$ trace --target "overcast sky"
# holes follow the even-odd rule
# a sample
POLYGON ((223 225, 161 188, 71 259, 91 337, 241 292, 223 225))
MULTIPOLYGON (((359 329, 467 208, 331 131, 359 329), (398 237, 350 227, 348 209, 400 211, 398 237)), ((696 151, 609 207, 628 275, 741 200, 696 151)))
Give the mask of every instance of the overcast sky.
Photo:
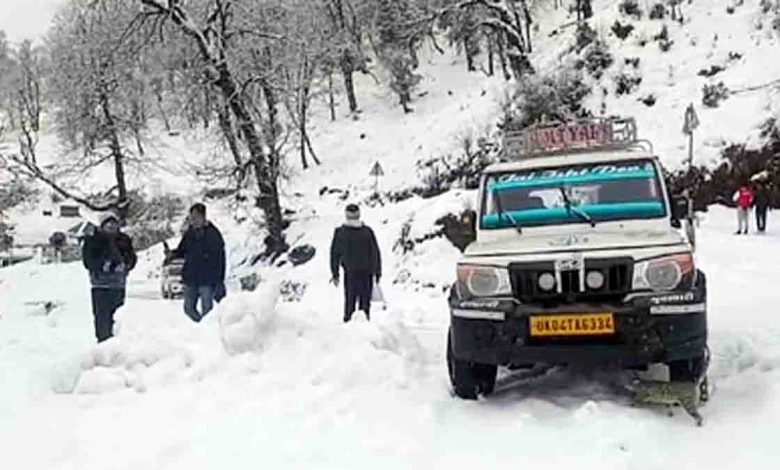
POLYGON ((37 40, 45 33, 52 19, 57 7, 65 2, 65 0, 0 0, 0 29, 5 31, 10 41, 14 43, 26 38, 37 40))

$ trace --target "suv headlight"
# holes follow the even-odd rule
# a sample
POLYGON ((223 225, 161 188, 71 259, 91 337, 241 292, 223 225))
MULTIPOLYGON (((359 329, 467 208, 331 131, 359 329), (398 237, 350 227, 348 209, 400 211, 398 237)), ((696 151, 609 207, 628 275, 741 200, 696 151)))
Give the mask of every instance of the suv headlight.
POLYGON ((509 275, 507 269, 488 266, 462 264, 457 266, 457 287, 459 297, 465 299, 475 297, 487 297, 503 295, 511 295, 512 291, 509 275))
POLYGON ((678 289, 682 285, 686 283, 691 284, 695 271, 695 267, 693 258, 691 254, 680 254, 643 261, 635 264, 634 269, 633 286, 633 290, 645 290, 650 289, 656 291, 670 291, 678 289))

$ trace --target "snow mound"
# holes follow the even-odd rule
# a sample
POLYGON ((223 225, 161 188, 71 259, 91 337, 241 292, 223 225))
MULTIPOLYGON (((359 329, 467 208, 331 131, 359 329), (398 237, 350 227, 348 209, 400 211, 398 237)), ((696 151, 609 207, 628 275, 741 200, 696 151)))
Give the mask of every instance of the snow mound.
POLYGON ((273 332, 276 315, 276 307, 280 294, 280 283, 276 281, 269 281, 260 285, 256 291, 227 299, 225 305, 218 309, 219 313, 220 336, 225 350, 230 354, 237 354, 262 349, 264 341, 270 338, 273 332))

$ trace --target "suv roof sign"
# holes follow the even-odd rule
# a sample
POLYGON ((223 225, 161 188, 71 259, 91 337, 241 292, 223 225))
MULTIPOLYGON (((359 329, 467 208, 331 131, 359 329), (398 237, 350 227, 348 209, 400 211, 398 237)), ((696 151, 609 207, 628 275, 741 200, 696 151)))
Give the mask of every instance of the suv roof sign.
POLYGON ((505 158, 513 160, 552 155, 574 151, 588 151, 627 148, 635 145, 639 142, 636 123, 633 118, 592 118, 563 123, 557 122, 540 124, 524 128, 520 128, 509 122, 504 133, 504 152, 505 158))

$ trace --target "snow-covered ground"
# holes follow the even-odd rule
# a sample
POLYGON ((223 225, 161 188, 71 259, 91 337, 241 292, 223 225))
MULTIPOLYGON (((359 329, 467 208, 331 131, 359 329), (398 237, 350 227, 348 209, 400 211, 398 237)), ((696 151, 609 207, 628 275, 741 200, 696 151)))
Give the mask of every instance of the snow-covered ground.
MULTIPOLYGON (((377 160, 385 167, 382 190, 406 188, 417 183, 416 160, 459 152, 459 137, 489 133, 499 115, 504 80, 466 72, 462 58, 425 49, 421 54, 423 79, 410 116, 402 114, 393 96, 367 76, 357 76, 361 112, 356 120, 346 117, 342 100, 337 121, 330 123, 323 102, 316 108, 311 137, 323 165, 304 172, 292 156, 282 188, 284 207, 295 210, 287 236, 292 245, 311 244, 318 252, 309 264, 276 268, 250 265, 249 260, 261 250, 262 233, 251 221, 255 212, 237 213, 218 202, 210 205, 210 215, 227 236, 230 263, 229 296, 202 324, 194 325, 182 313, 180 302, 160 300, 157 275, 161 246, 143 252, 131 279, 126 305, 119 312, 115 339, 94 347, 87 274, 79 263, 60 265, 23 264, 0 271, 0 462, 27 469, 396 468, 516 468, 525 464, 540 468, 780 468, 780 450, 773 444, 780 416, 780 324, 776 320, 780 258, 780 229, 770 215, 770 234, 734 237, 735 215, 718 207, 703 216, 698 259, 708 276, 714 398, 703 410, 707 425, 698 429, 682 411, 671 419, 659 410, 633 408, 615 373, 554 370, 541 376, 503 375, 494 397, 474 403, 457 400, 451 395, 443 354, 448 317, 445 288, 452 282, 459 253, 444 239, 433 239, 405 254, 393 248, 406 222, 414 239, 431 231, 436 218, 474 204, 474 192, 455 190, 433 199, 412 198, 395 204, 365 205, 375 182, 368 172, 377 160), (341 222, 344 203, 339 193, 319 195, 323 186, 349 191, 348 201, 362 202, 364 218, 375 230, 383 252, 386 311, 375 305, 372 322, 341 323, 341 291, 328 284, 327 252, 333 228, 341 222), (255 271, 264 279, 256 293, 240 293, 237 276, 255 271), (280 285, 305 287, 302 297, 278 295, 280 285), (251 219, 238 225, 237 216, 251 219)), ((664 54, 651 39, 663 22, 630 20, 639 29, 623 43, 607 32, 618 15, 615 0, 594 0, 597 12, 593 24, 617 55, 602 84, 611 90, 625 58, 639 56, 644 80, 634 95, 607 98, 607 112, 637 117, 641 136, 651 138, 665 164, 675 168, 686 155, 681 129, 683 108, 691 101, 699 103, 702 84, 722 80, 731 88, 760 84, 780 76, 771 29, 756 30, 759 0, 747 0, 731 14, 705 0, 685 4, 686 27, 667 21, 674 46, 664 54), (729 66, 711 81, 695 74, 713 63, 729 66), (654 93, 658 103, 650 109, 635 99, 654 93), (742 53, 742 60, 725 61, 731 50, 742 53), (651 37, 644 49, 635 44, 640 35, 651 37)), ((702 123, 697 133, 697 161, 710 162, 726 142, 752 141, 757 124, 779 112, 777 92, 772 87, 731 97, 715 110, 698 109, 702 123)), ((151 193, 173 192, 195 201, 204 185, 193 178, 193 165, 216 158, 217 144, 185 134, 156 136, 146 150, 165 159, 131 175, 151 193)), ((558 66, 568 42, 546 34, 570 20, 562 10, 550 10, 537 35, 535 64, 541 72, 558 66)), ((36 236, 50 232, 51 224, 26 208, 9 216, 36 236)), ((596 112, 602 103, 598 92, 587 103, 596 112)), ((42 153, 54 155, 56 146, 50 142, 42 153)))
MULTIPOLYGON (((780 327, 776 315, 780 238, 775 231, 763 236, 734 237, 733 213, 717 208, 705 215, 700 234, 699 263, 709 274, 713 399, 703 410, 707 425, 699 429, 681 412, 670 418, 658 410, 631 407, 628 394, 615 387, 615 374, 554 370, 540 377, 504 376, 494 397, 467 403, 451 396, 443 355, 448 314, 441 288, 385 282, 388 310, 375 309, 372 324, 358 320, 344 326, 340 321, 341 294, 327 283, 327 262, 321 253, 312 262, 271 279, 253 293, 233 292, 201 325, 193 325, 181 311, 180 302, 154 299, 158 284, 144 275, 155 257, 144 257, 130 284, 128 301, 119 313, 116 338, 94 347, 86 274, 79 264, 41 266, 31 263, 0 271, 0 436, 2 460, 31 469, 306 468, 465 468, 481 464, 491 468, 516 468, 525 464, 540 468, 779 468, 780 453, 774 443, 780 412, 780 327), (276 281, 305 277, 311 280, 301 302, 277 300, 276 281), (39 301, 56 305, 49 313, 39 301)), ((451 274, 457 253, 443 241, 424 244, 403 263, 413 276, 435 285, 451 274)), ((375 226, 382 241, 393 237, 380 222, 375 226)))

